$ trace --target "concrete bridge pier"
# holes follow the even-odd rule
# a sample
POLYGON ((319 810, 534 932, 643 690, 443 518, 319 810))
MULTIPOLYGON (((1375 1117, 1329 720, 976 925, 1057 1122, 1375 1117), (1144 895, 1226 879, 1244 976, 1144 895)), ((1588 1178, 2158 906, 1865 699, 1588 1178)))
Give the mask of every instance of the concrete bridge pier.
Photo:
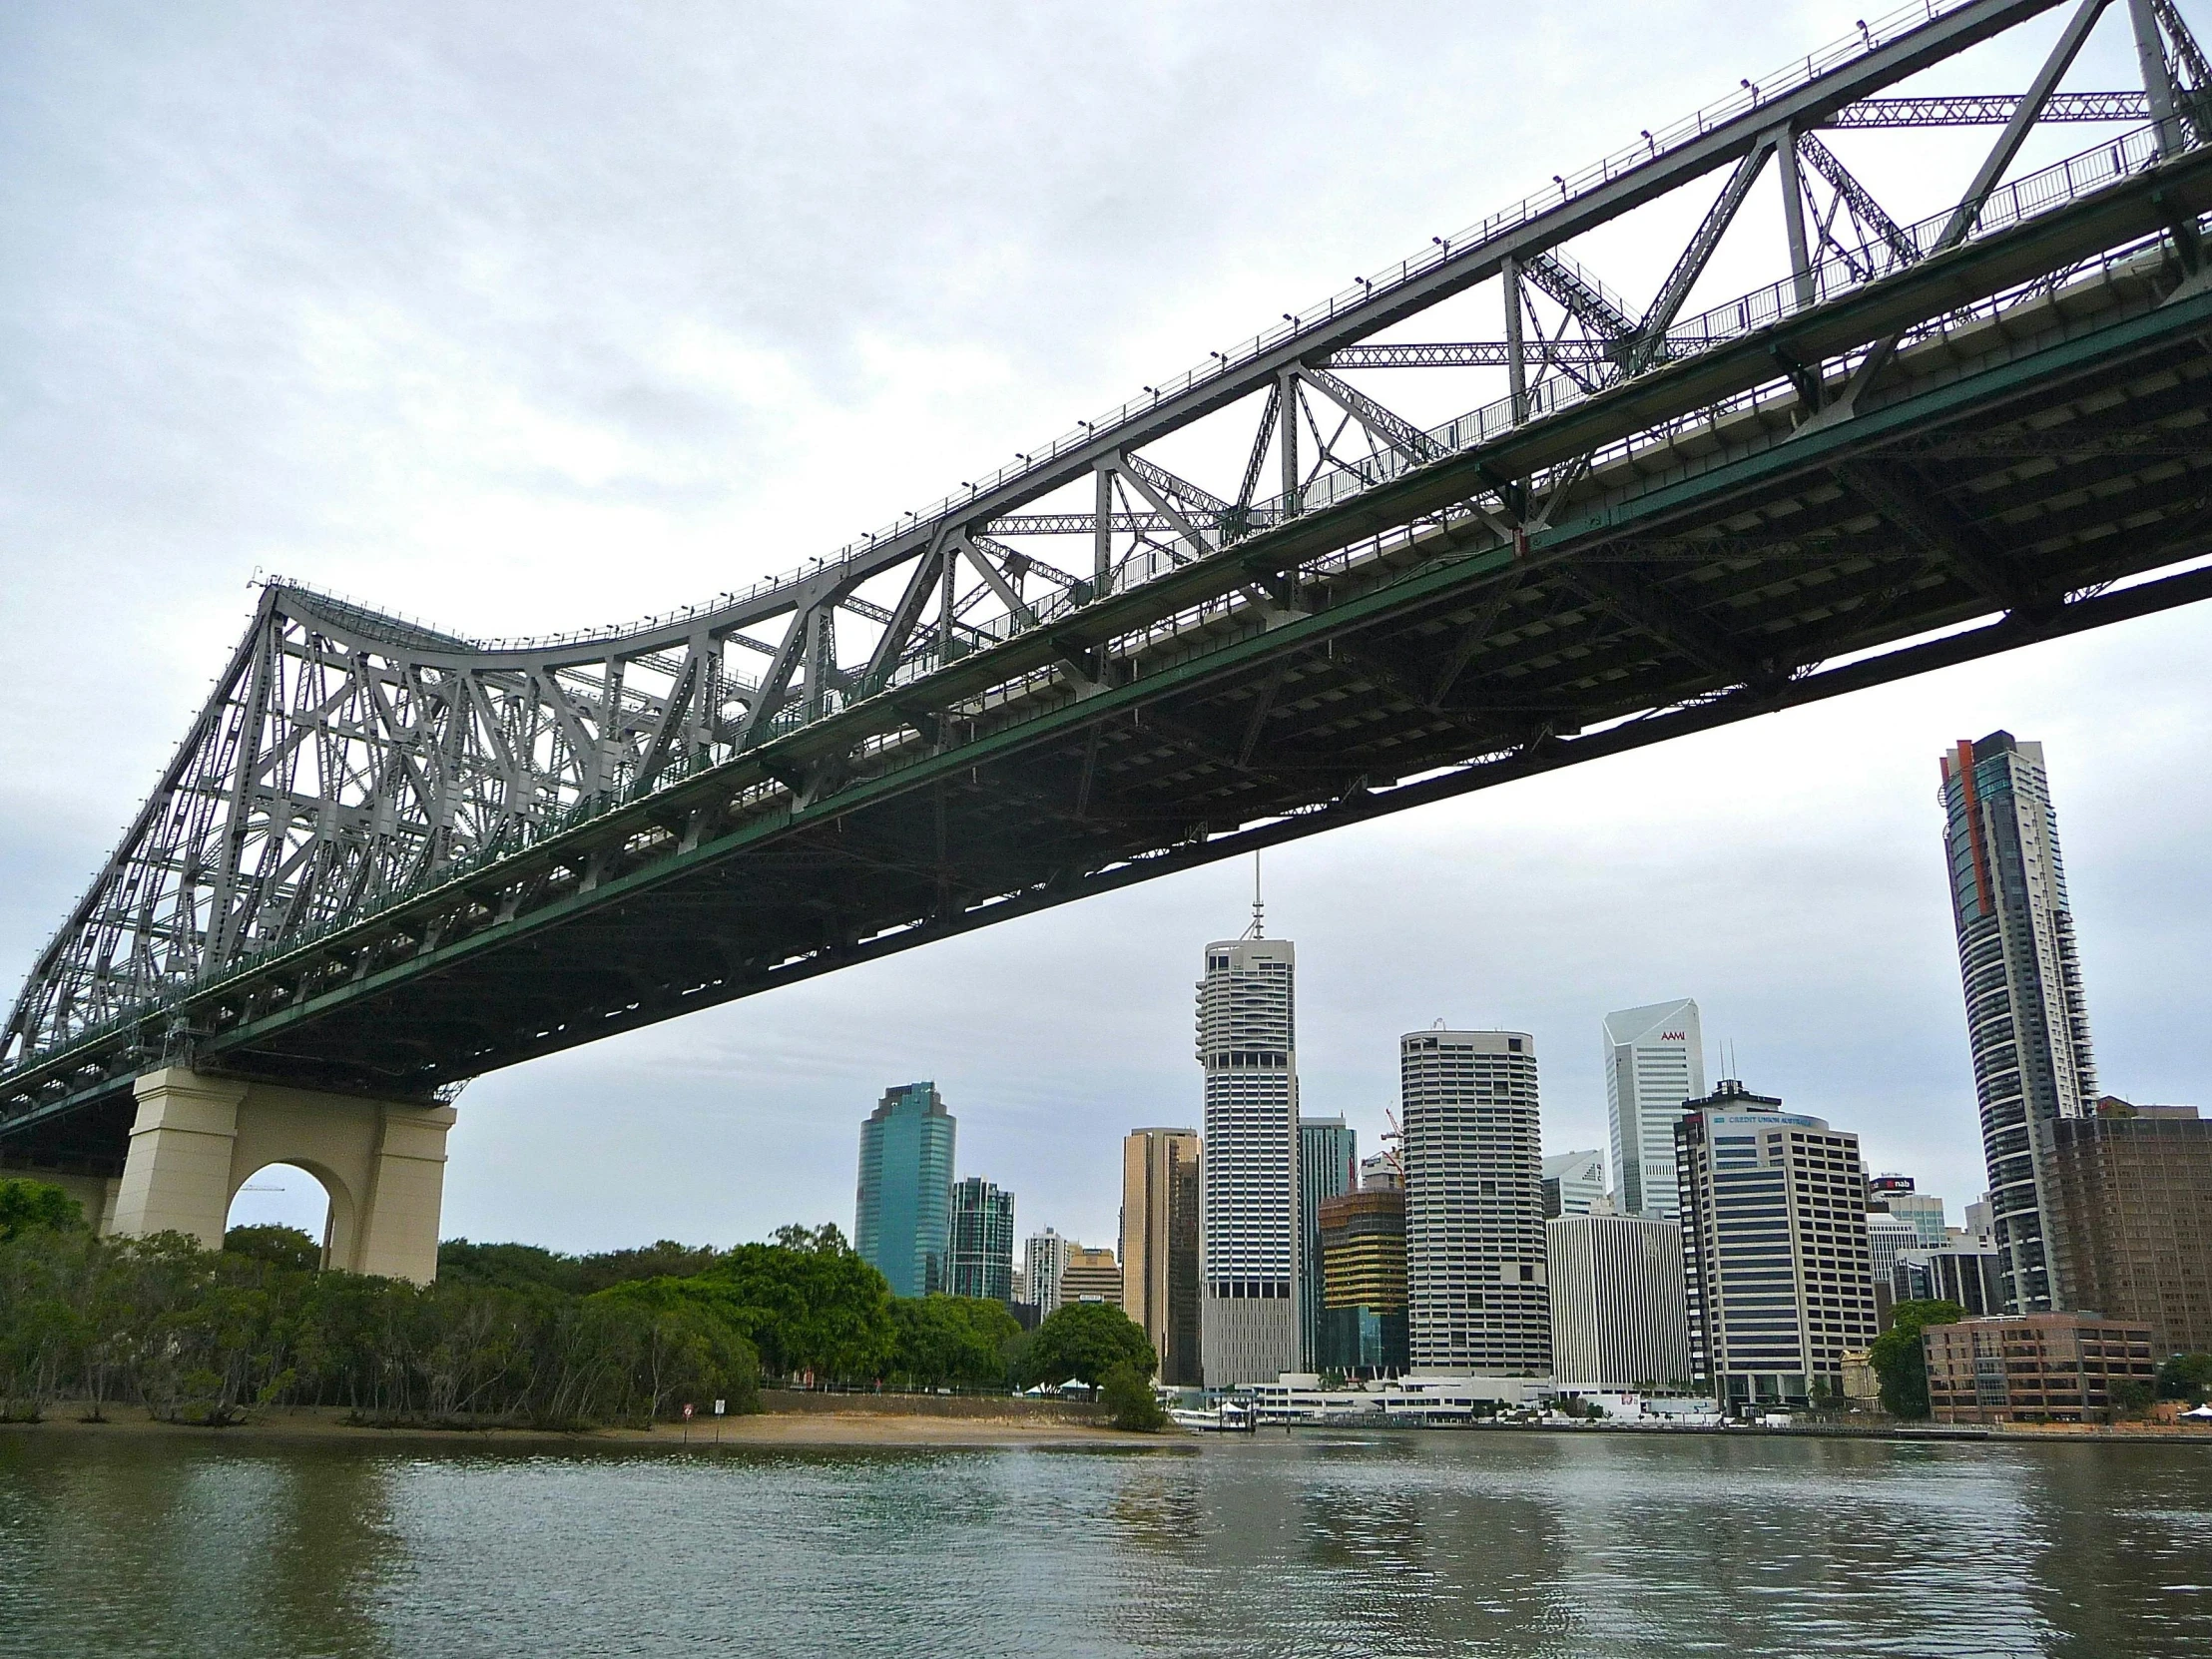
POLYGON ((217 1076, 173 1066, 147 1074, 136 1082, 137 1113, 123 1174, 85 1207, 102 1232, 134 1237, 175 1230, 220 1249, 232 1200, 254 1173, 276 1163, 302 1167, 321 1182, 330 1200, 323 1259, 326 1267, 428 1283, 435 1278, 446 1137, 457 1116, 452 1107, 323 1093, 217 1076))

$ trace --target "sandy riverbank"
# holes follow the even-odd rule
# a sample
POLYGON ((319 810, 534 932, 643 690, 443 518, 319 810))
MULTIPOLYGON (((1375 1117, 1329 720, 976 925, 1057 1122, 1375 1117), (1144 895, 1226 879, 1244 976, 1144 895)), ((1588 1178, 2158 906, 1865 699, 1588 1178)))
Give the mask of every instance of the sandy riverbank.
POLYGON ((216 1429, 155 1421, 139 1406, 110 1406, 106 1423, 85 1423, 80 1405, 62 1405, 37 1424, 0 1424, 0 1433, 91 1438, 188 1437, 207 1441, 319 1440, 374 1444, 406 1441, 454 1446, 530 1444, 615 1447, 673 1451, 717 1446, 941 1448, 964 1447, 1191 1447, 1193 1438, 1173 1430, 1153 1436, 1020 1412, 1018 1405, 1003 1414, 974 1413, 956 1416, 894 1410, 871 1399, 853 1410, 816 1407, 736 1416, 695 1418, 688 1431, 680 1424, 659 1423, 650 1430, 613 1428, 574 1433, 522 1428, 458 1429, 362 1426, 349 1422, 344 1408, 279 1408, 251 1411, 245 1423, 216 1429))

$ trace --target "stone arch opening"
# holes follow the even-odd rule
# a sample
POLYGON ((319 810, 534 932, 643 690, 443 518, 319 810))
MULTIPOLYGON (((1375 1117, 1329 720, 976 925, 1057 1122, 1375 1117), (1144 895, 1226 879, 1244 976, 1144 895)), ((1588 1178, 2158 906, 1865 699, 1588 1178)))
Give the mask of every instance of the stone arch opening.
POLYGON ((324 1268, 346 1260, 353 1234, 354 1204, 345 1184, 332 1170, 312 1159, 291 1157, 264 1162, 235 1183, 229 1202, 224 1232, 239 1226, 274 1225, 297 1228, 316 1243, 324 1268))

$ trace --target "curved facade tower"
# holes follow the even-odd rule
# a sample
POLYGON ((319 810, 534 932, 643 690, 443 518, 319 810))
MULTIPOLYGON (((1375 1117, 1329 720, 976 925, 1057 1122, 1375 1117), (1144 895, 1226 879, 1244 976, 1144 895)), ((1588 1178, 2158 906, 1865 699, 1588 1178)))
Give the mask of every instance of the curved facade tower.
POLYGON ((1941 756, 1941 802, 1945 815, 1945 848, 2000 1270, 2008 1311, 2052 1312, 2061 1302, 2051 1271, 2050 1124, 2093 1112, 2096 1082, 2078 955, 2041 747, 1999 731, 1941 756))

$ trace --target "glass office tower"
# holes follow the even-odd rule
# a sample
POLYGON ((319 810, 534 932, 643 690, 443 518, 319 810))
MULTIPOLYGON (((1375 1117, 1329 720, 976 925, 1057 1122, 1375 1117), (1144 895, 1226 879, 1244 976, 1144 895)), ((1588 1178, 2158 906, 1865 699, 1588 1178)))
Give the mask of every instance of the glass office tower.
POLYGON ((1675 1180, 1673 1127, 1686 1101, 1706 1094, 1699 1007, 1693 999, 1685 998, 1608 1013, 1602 1023, 1610 1137, 1617 1203, 1623 1213, 1675 1220, 1680 1209, 1675 1180))
POLYGON ((854 1245, 858 1254, 881 1272, 895 1296, 916 1297, 950 1290, 951 1194, 956 1120, 948 1113, 932 1082, 926 1081, 890 1088, 861 1128, 854 1245))
POLYGON ((1308 1372, 1320 1371, 1319 1336, 1324 1298, 1321 1265, 1321 1207, 1325 1200, 1354 1190, 1357 1185, 1356 1135, 1342 1117, 1299 1119, 1300 1271, 1300 1329, 1303 1369, 1308 1372))
POLYGON ((972 1176, 957 1183, 951 1191, 951 1293, 957 1296, 1007 1302, 1012 1300, 1014 1233, 1013 1194, 982 1178, 972 1176))

